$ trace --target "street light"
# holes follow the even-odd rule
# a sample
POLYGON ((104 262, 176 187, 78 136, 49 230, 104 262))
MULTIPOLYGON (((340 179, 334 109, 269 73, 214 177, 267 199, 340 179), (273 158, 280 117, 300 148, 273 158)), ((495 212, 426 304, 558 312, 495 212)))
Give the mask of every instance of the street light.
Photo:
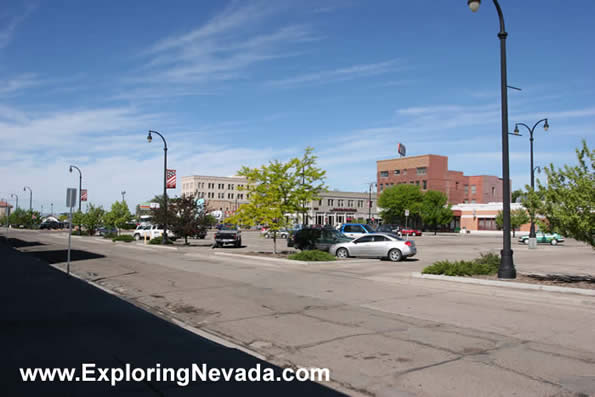
POLYGON ((165 139, 162 134, 156 131, 150 130, 148 132, 147 140, 150 144, 152 141, 152 133, 156 134, 162 138, 164 145, 164 168, 163 187, 164 211, 164 229, 162 239, 162 244, 167 244, 167 211, 168 213, 167 204, 167 195, 166 191, 167 173, 167 144, 165 139))
POLYGON ((31 225, 32 227, 33 219, 32 202, 32 190, 29 186, 25 186, 23 189, 23 191, 26 191, 28 188, 30 195, 30 212, 29 216, 31 217, 31 225))
POLYGON ((122 202, 126 201, 125 200, 125 197, 124 199, 126 192, 127 191, 121 191, 122 198, 122 202))
POLYGON ((69 172, 72 173, 74 167, 79 173, 79 202, 78 211, 81 212, 81 208, 82 186, 82 173, 80 169, 76 166, 74 165, 70 165, 69 168, 69 172))
POLYGON ((17 198, 16 199, 16 206, 15 211, 18 210, 18 195, 13 193, 11 193, 11 197, 17 198))
MULTIPOLYGON (((510 215, 510 187, 509 164, 508 125, 507 83, 506 48, 506 41, 507 35, 502 10, 497 0, 492 0, 495 6, 499 17, 500 29, 498 36, 500 40, 501 91, 502 136, 503 202, 503 248, 501 252, 501 261, 498 273, 498 277, 502 279, 512 279, 516 278, 516 272, 513 260, 513 252, 511 248, 511 237, 510 232, 511 228, 510 215)), ((481 0, 468 0, 467 3, 472 12, 476 12, 480 6, 481 0)))
POLYGON ((372 186, 376 187, 378 183, 374 182, 370 182, 369 185, 369 203, 368 208, 369 206, 369 211, 368 222, 371 222, 371 217, 372 201, 371 194, 372 186))
MULTIPOLYGON (((546 132, 549 128, 548 118, 545 118, 540 120, 531 128, 527 125, 523 123, 515 123, 514 135, 521 136, 518 126, 523 126, 529 131, 530 137, 530 153, 531 187, 534 192, 534 172, 536 168, 540 170, 540 166, 534 167, 534 162, 533 143, 534 139, 533 136, 535 128, 541 123, 544 122, 544 126, 543 127, 546 132)), ((530 233, 529 235, 530 241, 530 247, 535 248, 536 243, 530 239, 536 239, 535 227, 535 223, 533 217, 531 219, 530 233)))

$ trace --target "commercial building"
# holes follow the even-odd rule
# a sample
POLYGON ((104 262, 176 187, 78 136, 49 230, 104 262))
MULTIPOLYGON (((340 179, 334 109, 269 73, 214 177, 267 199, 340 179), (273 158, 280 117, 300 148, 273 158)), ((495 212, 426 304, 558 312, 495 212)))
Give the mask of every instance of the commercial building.
POLYGON ((308 206, 308 224, 335 225, 349 222, 364 221, 362 222, 374 221, 378 219, 377 196, 374 192, 370 195, 366 192, 352 192, 326 191, 319 194, 320 199, 312 201, 308 206))
MULTIPOLYGON (((496 218, 498 214, 503 208, 503 202, 492 202, 480 204, 460 204, 452 206, 454 218, 453 222, 451 226, 451 230, 455 230, 456 228, 465 229, 469 231, 497 231, 496 218)), ((521 226, 517 231, 528 232, 530 228, 530 222, 521 226)), ((525 208, 519 203, 511 203, 511 211, 525 208)))
POLYGON ((182 188, 182 195, 194 194, 199 198, 205 198, 211 211, 221 211, 224 216, 228 216, 235 212, 240 205, 248 202, 246 191, 241 191, 240 188, 244 187, 248 184, 246 178, 237 176, 227 177, 193 175, 195 176, 185 176, 181 178, 182 188))
POLYGON ((12 207, 14 207, 12 205, 4 201, 0 201, 0 217, 3 217, 7 215, 7 214, 10 215, 12 207))
POLYGON ((389 187, 401 184, 414 184, 420 187, 421 191, 435 190, 443 192, 447 197, 450 204, 501 202, 503 194, 501 177, 487 175, 465 176, 461 171, 452 171, 448 169, 448 157, 431 154, 398 158, 377 161, 377 185, 378 193, 389 187))

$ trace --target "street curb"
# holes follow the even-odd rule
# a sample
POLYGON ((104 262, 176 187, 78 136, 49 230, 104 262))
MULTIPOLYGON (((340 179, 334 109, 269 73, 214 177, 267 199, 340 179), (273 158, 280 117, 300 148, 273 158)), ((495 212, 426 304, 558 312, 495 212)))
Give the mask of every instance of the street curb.
POLYGON ((271 262, 275 262, 283 264, 283 263, 292 264, 299 264, 307 266, 311 264, 336 264, 338 261, 311 261, 313 262, 293 260, 280 258, 270 258, 262 256, 246 255, 229 253, 221 252, 216 252, 213 254, 217 255, 234 257, 250 259, 257 260, 263 260, 271 262))
POLYGON ((412 272, 411 275, 414 278, 457 282, 490 286, 504 287, 516 289, 535 290, 540 290, 550 292, 568 293, 589 296, 595 296, 595 290, 554 286, 505 281, 491 280, 477 279, 469 277, 464 277, 424 274, 417 272, 412 272))

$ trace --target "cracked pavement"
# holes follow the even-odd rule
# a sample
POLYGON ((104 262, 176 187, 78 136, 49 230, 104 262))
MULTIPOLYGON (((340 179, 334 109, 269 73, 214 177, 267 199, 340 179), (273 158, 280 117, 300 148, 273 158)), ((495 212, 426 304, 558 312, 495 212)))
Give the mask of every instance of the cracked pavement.
MULTIPOLYGON (((100 256, 72 262, 71 271, 82 278, 96 283, 138 306, 157 314, 178 320, 190 326, 248 349, 281 366, 329 367, 331 371, 332 387, 352 395, 397 396, 457 396, 466 395, 489 396, 582 396, 595 395, 595 298, 540 291, 527 291, 411 278, 398 264, 381 261, 347 261, 331 265, 298 265, 216 255, 207 247, 171 250, 80 238, 73 240, 73 248, 100 256)), ((45 245, 20 247, 20 251, 33 254, 64 247, 61 234, 10 231, 11 236, 26 241, 42 241, 45 245)), ((56 267, 65 268, 65 263, 55 263, 56 267)), ((409 269, 413 263, 404 263, 403 268, 409 269)))

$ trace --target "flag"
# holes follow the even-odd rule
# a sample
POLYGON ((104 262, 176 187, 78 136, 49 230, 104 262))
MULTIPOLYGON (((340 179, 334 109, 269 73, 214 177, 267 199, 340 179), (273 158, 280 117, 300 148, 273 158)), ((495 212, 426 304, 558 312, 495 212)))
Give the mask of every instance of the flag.
POLYGON ((81 201, 87 201, 87 189, 81 189, 81 201))
POLYGON ((176 170, 167 169, 166 176, 166 188, 173 189, 177 188, 176 187, 176 170))

